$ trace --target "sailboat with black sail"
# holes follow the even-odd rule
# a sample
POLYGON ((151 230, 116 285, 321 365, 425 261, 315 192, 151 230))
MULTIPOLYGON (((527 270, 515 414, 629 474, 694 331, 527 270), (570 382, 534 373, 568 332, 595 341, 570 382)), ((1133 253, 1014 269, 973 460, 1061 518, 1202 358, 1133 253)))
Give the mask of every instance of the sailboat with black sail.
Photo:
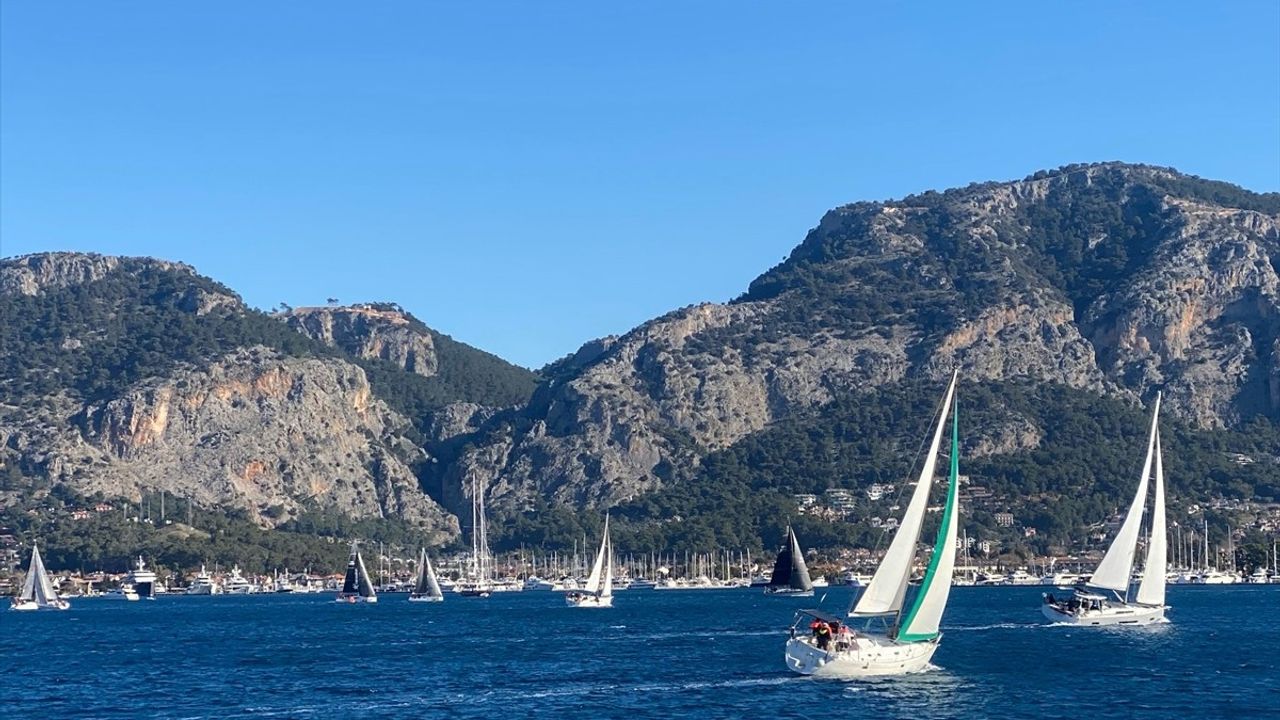
POLYGON ((357 542, 352 542, 351 551, 345 574, 343 587, 336 599, 337 602, 348 603, 377 603, 377 594, 358 549, 357 542))
POLYGON ((69 602, 60 598, 49 578, 37 547, 33 545, 32 554, 27 574, 21 592, 11 602, 11 609, 18 611, 49 610, 65 610, 70 608, 69 602))
POLYGON ((954 396, 958 376, 954 374, 943 400, 929 449, 904 516, 872 579, 843 619, 815 610, 803 611, 792 629, 792 638, 786 643, 785 660, 788 669, 804 675, 843 678, 898 675, 925 670, 942 639, 939 628, 949 594, 954 565, 959 511, 957 498, 959 445, 954 396), (940 522, 929 563, 914 597, 907 603, 907 593, 948 414, 951 418, 950 471, 940 522), (863 627, 855 633, 847 624, 849 618, 863 621, 863 627), (811 633, 804 633, 800 625, 809 618, 811 633))
POLYGON ((777 556, 771 577, 764 591, 765 595, 799 597, 813 597, 814 588, 796 535, 793 528, 788 525, 786 542, 777 556))
POLYGON ((444 598, 435 573, 426 552, 423 548, 420 553, 418 575, 414 589, 408 598, 410 602, 441 602, 444 598))
POLYGON ((1055 622, 1085 626, 1142 625, 1165 622, 1165 611, 1167 548, 1164 478, 1158 422, 1161 397, 1157 394, 1152 416, 1145 459, 1137 491, 1122 524, 1103 558, 1084 587, 1076 590, 1069 598, 1057 598, 1047 593, 1041 608, 1044 615, 1055 622), (1133 569, 1149 482, 1154 477, 1154 498, 1144 571, 1135 596, 1130 596, 1131 573, 1133 569))

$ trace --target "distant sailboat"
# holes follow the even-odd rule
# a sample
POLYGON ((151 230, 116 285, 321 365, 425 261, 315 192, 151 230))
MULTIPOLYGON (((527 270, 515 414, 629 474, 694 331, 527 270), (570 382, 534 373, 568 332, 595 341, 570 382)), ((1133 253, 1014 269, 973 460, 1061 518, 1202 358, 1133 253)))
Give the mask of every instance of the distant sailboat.
POLYGON ((1045 595, 1042 611, 1046 617, 1057 622, 1088 626, 1127 625, 1146 625, 1165 621, 1166 567, 1167 541, 1164 481, 1158 420, 1161 399, 1158 393, 1153 411, 1148 444, 1138 489, 1122 524, 1101 562, 1088 581, 1087 586, 1112 593, 1113 597, 1083 589, 1077 590, 1071 598, 1057 599, 1051 594, 1045 595), (1135 598, 1129 599, 1131 577, 1150 478, 1154 474, 1154 500, 1145 567, 1135 598))
POLYGON ((351 547, 351 551, 342 589, 336 599, 337 602, 350 603, 377 603, 377 595, 361 556, 358 550, 357 543, 353 541, 351 547))
POLYGON ((841 619, 815 610, 804 611, 799 618, 812 617, 813 634, 798 633, 795 626, 786 647, 785 660, 789 670, 806 675, 849 678, 905 674, 925 670, 941 639, 939 628, 949 594, 954 565, 958 519, 958 443, 957 416, 953 402, 957 378, 954 374, 944 397, 931 444, 901 523, 872 579, 847 615, 866 620, 867 627, 854 633, 841 619), (939 527, 927 569, 910 604, 906 597, 949 409, 952 417, 949 483, 939 527), (878 620, 880 627, 870 627, 878 620))
POLYGON ((20 594, 11 601, 11 610, 26 611, 48 609, 63 610, 69 609, 69 602, 60 598, 50 581, 37 547, 33 544, 32 554, 27 574, 20 594))
POLYGON ((494 590, 493 573, 493 560, 487 540, 487 526, 483 492, 475 475, 472 476, 472 543, 470 577, 456 586, 456 592, 466 597, 489 597, 494 590))
POLYGON ((415 586, 408 599, 412 602, 441 602, 444 598, 432 565, 424 549, 420 552, 418 577, 415 586))
POLYGON ((764 591, 765 595, 782 595, 796 597, 812 597, 814 593, 812 582, 796 535, 792 527, 787 527, 787 538, 784 546, 777 556, 771 577, 764 591))
POLYGON ((612 549, 609 532, 609 519, 606 515, 600 548, 590 574, 582 591, 569 592, 566 596, 566 603, 573 607, 591 607, 600 608, 612 606, 613 584, 613 568, 612 549))

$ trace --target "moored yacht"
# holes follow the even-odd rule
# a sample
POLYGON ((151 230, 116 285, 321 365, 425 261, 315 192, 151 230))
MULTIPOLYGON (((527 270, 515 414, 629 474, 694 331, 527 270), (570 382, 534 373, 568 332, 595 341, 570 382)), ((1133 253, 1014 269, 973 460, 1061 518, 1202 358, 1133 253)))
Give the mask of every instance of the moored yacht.
POLYGON ((139 554, 135 568, 127 576, 126 582, 132 586, 138 597, 145 599, 154 600, 157 577, 153 571, 146 569, 142 556, 139 554))
POLYGON ((190 595, 213 595, 222 593, 222 588, 207 571, 203 564, 200 571, 192 580, 188 586, 185 594, 190 595))
POLYGON ((256 587, 243 576, 240 569, 237 565, 232 568, 229 576, 223 580, 223 589, 225 594, 232 595, 242 595, 256 593, 256 587))

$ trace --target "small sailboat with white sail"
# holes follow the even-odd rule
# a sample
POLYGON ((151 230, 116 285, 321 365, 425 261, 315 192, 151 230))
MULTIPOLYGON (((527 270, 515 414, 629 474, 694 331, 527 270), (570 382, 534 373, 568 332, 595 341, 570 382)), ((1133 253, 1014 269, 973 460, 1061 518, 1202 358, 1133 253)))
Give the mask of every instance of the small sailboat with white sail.
POLYGON ((408 598, 410 602, 442 602, 444 598, 434 570, 424 548, 420 551, 418 575, 413 590, 408 598))
POLYGON ((377 603, 377 594, 358 549, 357 543, 353 541, 344 579, 344 583, 341 591, 336 598, 337 603, 377 603))
POLYGON ((764 590, 764 594, 773 596, 812 597, 814 593, 814 584, 811 580, 798 540, 793 528, 788 525, 786 542, 777 556, 771 577, 764 590))
POLYGON ((941 641, 939 628, 952 584, 958 520, 958 431, 954 399, 957 377, 954 373, 939 410, 931 444, 903 519, 872 578, 843 620, 816 610, 802 611, 786 645, 785 662, 789 670, 805 675, 840 678, 900 675, 925 670, 941 641), (951 421, 950 471, 940 523, 927 569, 914 596, 907 603, 907 592, 929 499, 943 435, 950 413, 951 421), (812 618, 812 633, 796 632, 805 618, 812 618), (849 618, 863 621, 863 627, 854 633, 847 623, 849 618))
POLYGON ((27 574, 21 592, 11 602, 11 610, 20 611, 49 610, 65 610, 70 608, 69 602, 59 597, 49 578, 37 546, 33 545, 32 554, 27 574))
POLYGON ((1084 626, 1144 625, 1165 622, 1166 568, 1166 518, 1164 481, 1158 420, 1161 397, 1157 394, 1152 416, 1146 455, 1137 491, 1121 526, 1103 558, 1085 586, 1076 590, 1070 598, 1059 599, 1050 594, 1045 595, 1041 610, 1047 618, 1056 622, 1084 626), (1154 499, 1145 568, 1135 596, 1130 597, 1130 583, 1150 479, 1154 475, 1154 499))
POLYGON ((600 548, 583 590, 566 593, 566 604, 572 607, 580 607, 603 608, 612 606, 613 592, 613 568, 612 549, 609 532, 609 519, 606 515, 600 548))

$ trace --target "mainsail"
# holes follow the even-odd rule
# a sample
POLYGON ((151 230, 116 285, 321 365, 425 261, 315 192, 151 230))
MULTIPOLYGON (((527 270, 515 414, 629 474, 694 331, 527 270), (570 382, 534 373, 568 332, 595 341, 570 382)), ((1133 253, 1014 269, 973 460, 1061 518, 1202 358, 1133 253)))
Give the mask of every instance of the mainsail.
POLYGON ((937 425, 914 491, 901 523, 870 583, 849 615, 856 617, 879 616, 898 613, 902 607, 921 530, 948 412, 951 405, 958 376, 956 372, 949 385, 939 413, 937 425))
POLYGON ((357 563, 357 551, 355 543, 353 541, 341 592, 342 595, 355 595, 359 593, 359 587, 357 563))
POLYGON ((609 540, 609 519, 607 515, 600 548, 585 586, 585 592, 603 596, 612 594, 612 562, 609 558, 607 572, 605 566, 607 557, 611 551, 609 540), (602 586, 602 576, 605 582, 602 586))
POLYGON ((776 589, 787 588, 803 591, 813 590, 812 582, 797 537, 792 528, 788 526, 786 543, 777 556, 768 587, 776 589))
MULTIPOLYGON (((1112 543, 1089 581, 1089 585, 1122 593, 1128 591, 1140 528, 1156 446, 1159 410, 1161 398, 1158 393, 1155 404, 1146 455, 1138 488, 1124 520, 1112 543)), ((1163 517, 1161 517, 1162 532, 1163 536, 1163 517)))
POLYGON ((1155 430, 1154 454, 1154 499, 1149 541, 1143 578, 1138 589, 1136 600, 1139 604, 1162 606, 1165 602, 1167 551, 1166 520, 1164 482, 1159 431, 1155 430))

